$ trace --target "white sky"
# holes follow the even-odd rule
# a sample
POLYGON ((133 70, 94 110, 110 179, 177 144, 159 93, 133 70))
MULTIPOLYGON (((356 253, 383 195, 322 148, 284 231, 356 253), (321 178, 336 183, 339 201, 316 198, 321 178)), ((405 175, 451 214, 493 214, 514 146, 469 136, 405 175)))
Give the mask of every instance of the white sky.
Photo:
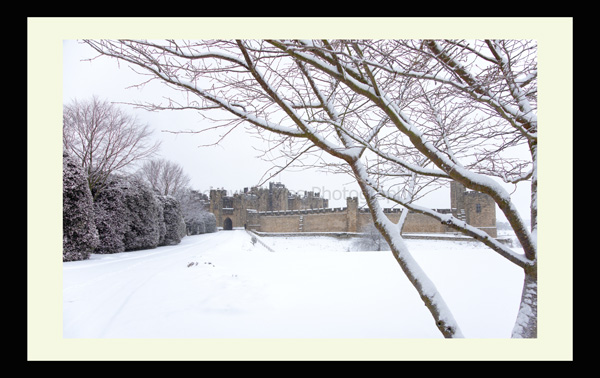
MULTIPOLYGON (((211 126, 209 122, 193 111, 176 111, 150 112, 129 106, 123 105, 125 111, 136 116, 155 130, 154 136, 162 141, 160 157, 180 164, 191 179, 191 185, 194 189, 207 192, 212 188, 225 188, 231 193, 258 184, 272 165, 257 157, 260 153, 255 149, 260 141, 251 137, 241 129, 236 130, 217 146, 211 147, 198 147, 216 141, 219 133, 205 134, 173 134, 164 130, 196 130, 211 126)), ((127 88, 144 81, 144 77, 131 71, 127 66, 119 65, 116 60, 103 57, 90 61, 81 61, 98 55, 90 47, 75 40, 63 40, 63 101, 67 103, 74 99, 86 100, 95 95, 103 99, 114 102, 140 102, 153 100, 160 102, 166 94, 158 83, 141 88, 127 88)), ((310 190, 320 192, 323 197, 329 199, 330 207, 346 207, 345 198, 349 196, 361 196, 358 186, 348 176, 317 171, 285 171, 269 181, 281 182, 292 191, 310 190)), ((443 189, 419 202, 424 205, 434 208, 450 208, 449 190, 443 189)), ((525 219, 529 219, 529 189, 527 183, 513 196, 525 219)), ((497 210, 497 219, 504 219, 502 214, 497 210)))
MULTIPOLYGON (((197 134, 174 134, 165 130, 175 131, 196 130, 211 126, 211 123, 192 111, 174 111, 150 112, 125 105, 120 105, 126 113, 134 114, 142 121, 149 124, 155 131, 154 136, 162 142, 160 156, 181 165, 191 179, 191 186, 195 189, 203 191, 213 188, 224 188, 233 193, 258 184, 272 165, 257 157, 261 154, 257 149, 260 141, 250 136, 241 129, 237 129, 229 135, 217 146, 199 147, 217 141, 221 132, 197 134)), ((63 102, 68 103, 74 99, 85 100, 95 95, 112 102, 139 102, 152 99, 162 100, 159 85, 147 86, 142 89, 126 87, 142 82, 144 78, 123 65, 119 66, 115 60, 104 57, 91 61, 81 61, 97 55, 90 47, 73 40, 64 40, 63 45, 64 51, 63 102)), ((345 207, 345 194, 358 196, 358 188, 349 177, 321 172, 292 172, 280 173, 270 181, 282 182, 292 191, 314 190, 328 196, 332 207, 345 207)))

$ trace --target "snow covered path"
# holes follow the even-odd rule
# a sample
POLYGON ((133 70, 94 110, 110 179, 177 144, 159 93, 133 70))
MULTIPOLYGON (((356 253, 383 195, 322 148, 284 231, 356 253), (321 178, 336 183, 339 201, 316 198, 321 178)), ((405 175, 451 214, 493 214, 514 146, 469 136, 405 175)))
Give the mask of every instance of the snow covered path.
MULTIPOLYGON (((389 252, 346 252, 351 241, 331 238, 262 238, 276 252, 270 252, 259 244, 253 245, 250 237, 243 229, 186 237, 179 245, 110 255, 94 255, 87 261, 63 263, 63 334, 65 338, 441 338, 431 316, 389 252)), ((410 241, 411 247, 450 305, 466 337, 493 337, 508 338, 516 315, 522 282, 522 272, 476 243, 458 243, 434 241, 410 241)))
POLYGON ((222 289, 239 281, 235 274, 218 267, 223 260, 210 251, 237 250, 246 242, 250 245, 247 233, 237 231, 229 233, 216 233, 184 238, 179 245, 135 252, 127 252, 110 255, 94 255, 91 260, 64 264, 63 275, 63 324, 65 337, 194 337, 194 329, 200 323, 188 324, 181 316, 191 319, 196 307, 205 312, 227 312, 228 304, 218 303, 222 294, 216 284, 220 284, 222 289))

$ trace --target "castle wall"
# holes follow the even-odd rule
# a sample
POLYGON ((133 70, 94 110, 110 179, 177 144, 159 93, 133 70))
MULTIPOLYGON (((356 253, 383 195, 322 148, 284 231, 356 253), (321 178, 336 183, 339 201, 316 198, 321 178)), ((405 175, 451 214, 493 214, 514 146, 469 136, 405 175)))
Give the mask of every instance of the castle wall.
MULTIPOLYGON (((373 222, 370 212, 361 212, 356 215, 355 220, 355 227, 351 227, 352 221, 346 208, 340 211, 330 212, 316 212, 312 213, 294 212, 288 215, 273 213, 257 213, 255 222, 248 223, 248 228, 263 232, 279 233, 284 232, 360 232, 373 222)), ((407 216, 402 232, 407 234, 412 233, 451 233, 455 231, 433 218, 422 214, 410 212, 407 216)), ((392 222, 397 223, 400 216, 400 212, 390 212, 385 214, 392 222)), ((487 229, 485 227, 480 227, 487 232, 495 238, 495 227, 487 229)))
POLYGON ((302 215, 302 232, 335 232, 348 229, 346 211, 332 212, 312 214, 302 215))
POLYGON ((346 209, 331 209, 290 210, 286 211, 264 212, 249 212, 247 227, 256 231, 269 232, 337 232, 348 229, 348 218, 346 209))
MULTIPOLYGON (((370 212, 358 209, 358 198, 347 198, 347 208, 306 208, 306 206, 323 206, 326 202, 311 193, 302 198, 290 196, 288 190, 280 183, 265 189, 252 188, 251 192, 244 191, 243 195, 237 195, 233 197, 226 197, 224 191, 211 191, 211 211, 217 218, 218 225, 222 227, 227 216, 231 219, 234 227, 245 227, 262 232, 282 233, 299 232, 360 232, 373 222, 370 212), (294 209, 301 206, 304 209, 294 209)), ((462 185, 454 183, 451 187, 451 209, 439 210, 450 213, 472 225, 481 229, 493 237, 497 237, 496 229, 495 204, 489 196, 481 193, 466 190, 462 185)), ((407 234, 412 233, 445 233, 454 231, 433 218, 422 214, 409 212, 402 231, 407 234)), ((400 209, 386 209, 386 215, 392 222, 397 223, 401 214, 400 209)))
MULTIPOLYGON (((409 212, 405 221, 402 231, 402 233, 444 233, 452 231, 449 228, 433 218, 420 213, 409 212)), ((358 217, 358 230, 363 230, 373 222, 370 212, 361 212, 358 217)), ((398 209, 391 209, 384 214, 395 224, 399 221, 401 213, 398 209)))
POLYGON ((270 232, 301 232, 300 227, 300 219, 299 215, 280 215, 276 216, 260 216, 259 221, 258 227, 257 231, 270 232))
POLYGON ((448 227, 444 225, 439 221, 431 217, 418 213, 409 213, 403 227, 402 232, 405 233, 442 233, 449 232, 448 227))

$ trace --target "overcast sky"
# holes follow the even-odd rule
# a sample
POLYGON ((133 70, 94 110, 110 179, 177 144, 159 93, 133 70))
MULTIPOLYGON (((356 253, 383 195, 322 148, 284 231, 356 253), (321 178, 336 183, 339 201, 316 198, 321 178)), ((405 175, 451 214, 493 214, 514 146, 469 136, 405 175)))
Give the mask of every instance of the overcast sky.
MULTIPOLYGON (((149 124, 154 131, 154 137, 162 141, 160 157, 178 163, 190 178, 192 188, 205 192, 213 188, 225 188, 231 193, 259 184, 272 164, 258 158, 259 139, 252 138, 242 129, 236 130, 216 146, 199 147, 215 142, 221 134, 175 134, 169 131, 199 130, 211 126, 210 122, 204 119, 195 112, 189 111, 172 111, 150 112, 125 105, 120 105, 125 111, 138 117, 140 121, 149 124)), ((75 40, 63 40, 63 102, 68 103, 75 99, 86 100, 95 95, 105 100, 122 103, 150 101, 154 100, 160 102, 166 94, 160 85, 146 86, 142 89, 129 87, 143 81, 144 78, 126 66, 106 57, 101 57, 92 61, 83 61, 97 55, 90 47, 75 40)), ((279 174, 270 181, 281 182, 292 191, 312 190, 319 193, 330 201, 330 207, 346 207, 345 198, 349 196, 361 197, 358 187, 349 176, 327 173, 319 171, 287 171, 279 174)), ((449 190, 442 190, 435 195, 430 196, 420 203, 435 208, 450 208, 449 190)), ((524 218, 528 218, 528 191, 525 186, 515 197, 524 218)), ((498 218, 503 219, 498 210, 498 218)))

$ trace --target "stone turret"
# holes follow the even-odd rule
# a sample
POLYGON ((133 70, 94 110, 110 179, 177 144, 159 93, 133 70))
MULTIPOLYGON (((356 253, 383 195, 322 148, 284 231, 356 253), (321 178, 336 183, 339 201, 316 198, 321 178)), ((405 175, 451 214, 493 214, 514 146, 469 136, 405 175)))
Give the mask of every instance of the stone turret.
POLYGON ((217 226, 220 227, 223 225, 222 213, 223 205, 223 198, 227 196, 227 191, 223 189, 210 189, 210 209, 209 211, 215 215, 217 226))
POLYGON ((450 187, 451 207, 452 215, 458 219, 465 220, 465 208, 464 199, 466 188, 461 183, 454 181, 450 182, 450 187))
POLYGON ((358 216, 359 212, 358 209, 358 197, 348 197, 347 200, 347 211, 346 209, 347 215, 347 232, 358 232, 358 216))
POLYGON ((464 221, 470 225, 474 226, 486 232, 493 237, 497 237, 496 218, 495 212, 496 205, 492 198, 486 194, 475 191, 469 191, 460 183, 453 181, 450 186, 451 192, 451 209, 453 216, 464 221))
POLYGON ((270 207, 268 210, 276 211, 277 210, 288 210, 288 203, 289 191, 283 184, 279 183, 269 183, 269 189, 270 207))

